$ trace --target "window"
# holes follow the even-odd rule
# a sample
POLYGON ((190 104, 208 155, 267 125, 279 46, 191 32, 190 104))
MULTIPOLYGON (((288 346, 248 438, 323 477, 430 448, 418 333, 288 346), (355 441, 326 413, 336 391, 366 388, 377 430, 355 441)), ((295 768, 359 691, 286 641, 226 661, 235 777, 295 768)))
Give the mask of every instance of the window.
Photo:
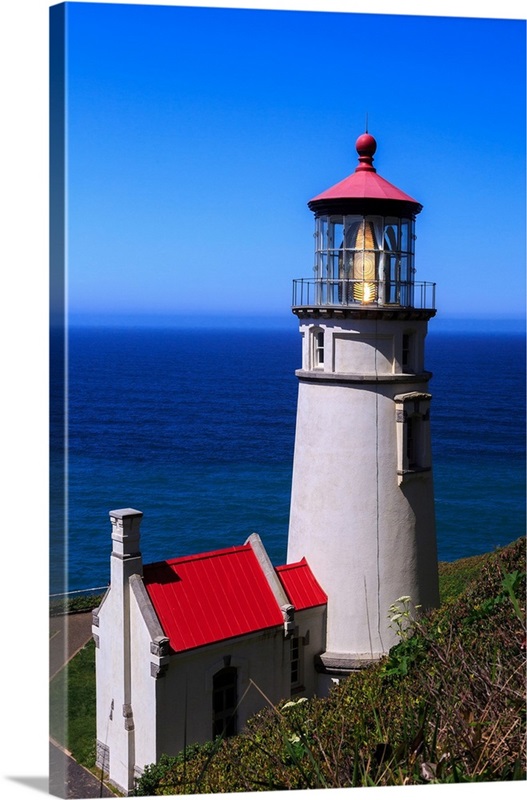
POLYGON ((420 340, 414 331, 409 330, 402 334, 401 351, 401 371, 404 373, 410 373, 418 371, 421 360, 420 353, 420 340))
POLYGON ((410 356, 410 349, 411 335, 405 332, 402 337, 402 353, 401 366, 403 372, 408 372, 411 363, 410 356))
POLYGON ((331 304, 346 304, 354 303, 367 304, 378 300, 379 268, 382 245, 383 226, 382 217, 373 215, 338 215, 323 215, 316 218, 315 241, 315 278, 318 282, 319 302, 331 304))
POLYGON ((324 363, 324 331, 316 330, 314 333, 314 358, 313 360, 315 368, 319 367, 319 368, 323 367, 324 363))
POLYGON ((398 448, 397 459, 397 471, 399 484, 408 476, 416 473, 430 471, 431 467, 431 454, 429 421, 430 417, 430 405, 431 395, 426 393, 411 392, 395 397, 396 407, 397 441, 398 448))
POLYGON ((226 667, 215 674, 213 678, 213 738, 220 736, 231 736, 237 733, 236 707, 237 705, 237 669, 234 667, 226 667))
POLYGON ((290 642, 291 650, 291 685, 294 686, 299 683, 300 662, 299 664, 299 640, 298 636, 296 636, 291 638, 290 642))
POLYGON ((404 218, 386 217, 384 221, 384 233, 383 238, 384 260, 385 303, 407 306, 411 306, 413 301, 412 293, 413 275, 413 244, 415 237, 413 233, 414 227, 413 220, 404 218))
POLYGON ((420 417, 417 415, 413 415, 406 418, 406 460, 407 468, 411 470, 417 469, 420 465, 418 439, 420 424, 420 417))
POLYGON ((290 666, 291 688, 291 693, 294 693, 303 689, 302 650, 302 639, 298 634, 298 627, 290 640, 290 666))

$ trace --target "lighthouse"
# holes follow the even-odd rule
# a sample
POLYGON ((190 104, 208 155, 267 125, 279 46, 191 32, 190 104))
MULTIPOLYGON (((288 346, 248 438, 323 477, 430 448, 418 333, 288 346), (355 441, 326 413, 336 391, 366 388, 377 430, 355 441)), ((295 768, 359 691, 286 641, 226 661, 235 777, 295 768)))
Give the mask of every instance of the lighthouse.
POLYGON ((425 344, 428 322, 435 314, 435 284, 414 281, 415 221, 423 206, 380 176, 373 164, 377 142, 368 132, 357 138, 358 165, 350 176, 308 201, 315 218, 314 276, 293 281, 293 313, 298 317, 302 344, 302 365, 296 373, 299 384, 287 561, 292 564, 305 557, 315 577, 328 594, 326 647, 317 664, 321 685, 381 658, 398 640, 390 620, 390 607, 404 595, 423 610, 439 603, 430 424, 430 374, 425 367, 425 344))

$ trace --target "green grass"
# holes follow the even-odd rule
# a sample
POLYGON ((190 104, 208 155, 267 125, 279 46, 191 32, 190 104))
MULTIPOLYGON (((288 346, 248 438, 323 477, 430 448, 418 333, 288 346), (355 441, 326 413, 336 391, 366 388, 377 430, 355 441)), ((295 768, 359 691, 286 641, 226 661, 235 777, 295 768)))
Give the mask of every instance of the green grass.
POLYGON ((444 603, 459 596, 473 580, 477 578, 491 554, 490 553, 460 559, 453 562, 438 562, 439 577, 440 602, 444 603))
POLYGON ((95 649, 94 642, 90 641, 53 679, 50 684, 50 734, 52 738, 67 749, 78 762, 90 769, 95 768, 96 712, 95 662, 95 649))

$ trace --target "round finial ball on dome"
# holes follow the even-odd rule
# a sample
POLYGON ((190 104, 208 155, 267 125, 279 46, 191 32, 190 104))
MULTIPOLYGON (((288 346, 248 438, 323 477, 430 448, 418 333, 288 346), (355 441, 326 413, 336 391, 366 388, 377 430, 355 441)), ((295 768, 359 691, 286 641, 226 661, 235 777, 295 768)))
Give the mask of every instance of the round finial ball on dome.
POLYGON ((377 144, 375 138, 367 133, 363 133, 365 134, 360 135, 356 141, 356 149, 359 155, 373 156, 377 148, 377 144))

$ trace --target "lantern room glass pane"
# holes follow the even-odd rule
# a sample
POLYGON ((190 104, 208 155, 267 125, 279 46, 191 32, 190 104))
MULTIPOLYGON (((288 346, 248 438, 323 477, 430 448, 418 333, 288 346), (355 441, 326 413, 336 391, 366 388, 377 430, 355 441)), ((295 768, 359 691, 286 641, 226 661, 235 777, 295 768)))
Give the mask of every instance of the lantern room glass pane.
POLYGON ((401 252, 408 252, 411 250, 410 233, 410 221, 407 219, 401 219, 401 239, 400 248, 401 252))
POLYGON ((327 221, 327 217, 319 217, 317 221, 317 248, 320 250, 326 250, 328 245, 327 244, 328 226, 327 221))
POLYGON ((343 223, 343 217, 340 215, 334 215, 329 218, 328 241, 328 250, 337 250, 343 248, 343 232, 344 228, 343 223))
POLYGON ((314 236, 315 242, 315 279, 321 279, 327 277, 327 229, 328 231, 327 216, 315 218, 315 232, 314 236))
POLYGON ((400 261, 399 281, 403 282, 408 282, 410 278, 409 261, 408 257, 406 256, 401 256, 400 261))
POLYGON ((386 251, 397 252, 399 248, 399 220, 396 218, 386 217, 384 225, 384 250, 386 251))
POLYGON ((339 277, 339 255, 338 251, 333 251, 328 257, 328 277, 333 280, 337 280, 339 277))
POLYGON ((345 247, 348 249, 356 249, 356 244, 357 234, 364 217, 357 215, 347 215, 345 218, 345 247))

